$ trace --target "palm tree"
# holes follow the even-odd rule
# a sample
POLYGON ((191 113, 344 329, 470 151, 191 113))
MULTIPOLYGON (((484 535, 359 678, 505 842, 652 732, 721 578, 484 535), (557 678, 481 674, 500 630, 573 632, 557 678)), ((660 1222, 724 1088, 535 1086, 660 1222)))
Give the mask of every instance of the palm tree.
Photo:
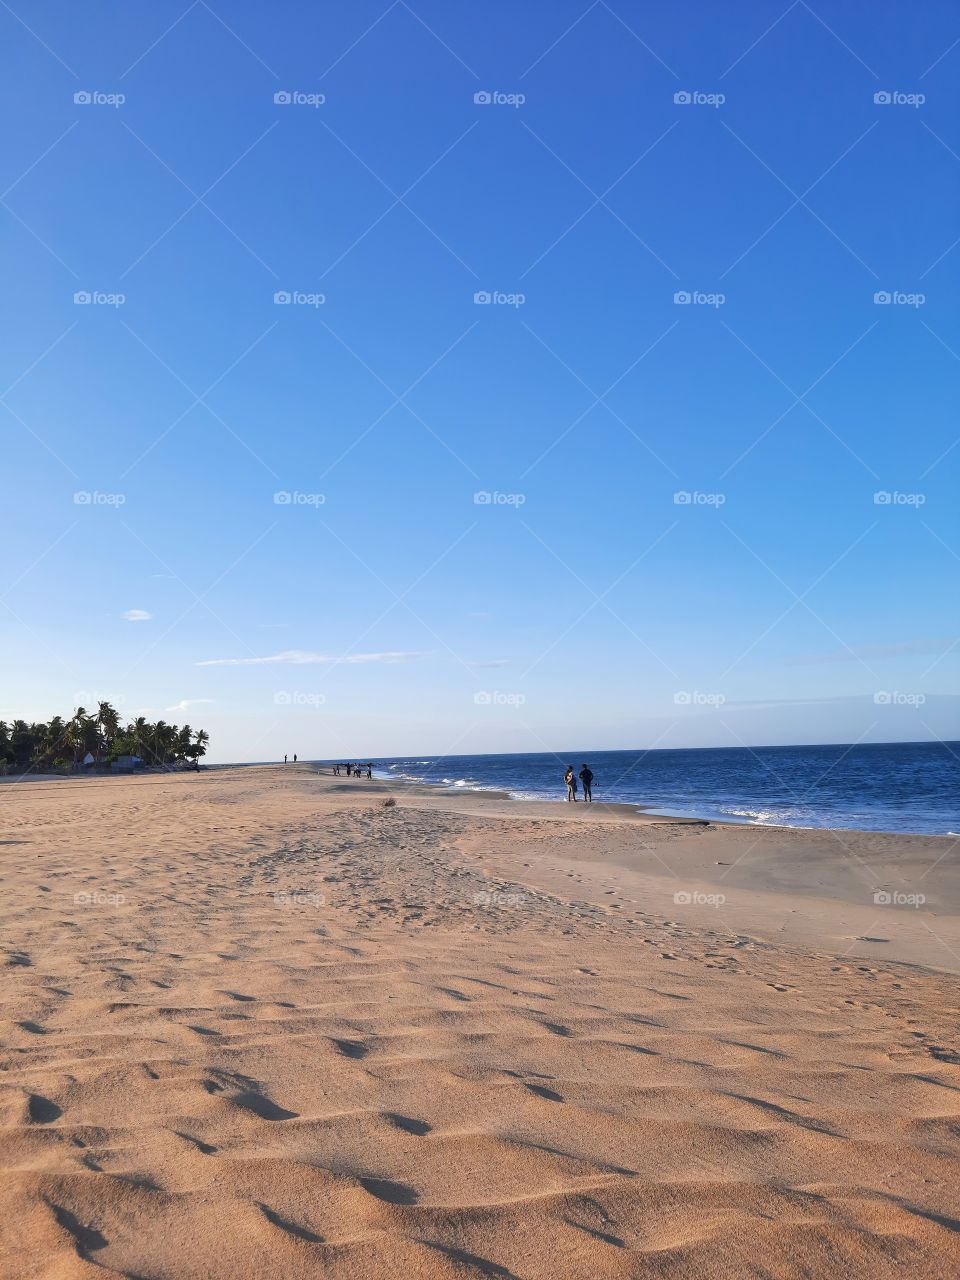
POLYGON ((98 760, 107 752, 109 745, 116 736, 119 730, 119 716, 115 708, 107 701, 101 701, 98 705, 98 709, 95 719, 95 723, 97 731, 97 753, 98 760))
POLYGON ((141 716, 135 719, 128 727, 128 733, 132 741, 134 749, 134 754, 142 758, 144 753, 144 744, 149 726, 145 717, 141 716))
POLYGON ((68 725, 68 739, 72 747, 72 757, 74 768, 78 764, 86 742, 87 728, 89 721, 85 708, 81 706, 76 708, 74 713, 68 725))
POLYGON ((44 763, 55 764, 62 756, 69 743, 68 726, 59 715, 53 717, 49 723, 43 727, 42 749, 44 763))
POLYGON ((99 748, 99 736, 95 718, 90 716, 83 707, 78 707, 71 722, 74 727, 72 735, 75 748, 74 763, 88 753, 96 755, 99 748))
POLYGON ((174 747, 174 754, 176 759, 180 761, 184 761, 188 758, 191 749, 192 733, 191 727, 187 724, 182 727, 177 729, 174 747))
POLYGON ((163 759, 166 763, 173 758, 177 734, 177 725, 163 725, 162 742, 163 759))
POLYGON ((11 743, 14 761, 19 768, 28 766, 33 756, 34 736, 31 726, 21 719, 15 719, 11 727, 11 743))
POLYGON ((195 731, 188 725, 179 727, 160 720, 151 725, 144 717, 138 717, 123 729, 114 707, 108 702, 99 702, 96 715, 90 715, 84 707, 78 707, 67 720, 55 715, 49 722, 0 721, 0 776, 14 767, 20 770, 55 765, 66 757, 76 766, 86 753, 92 752, 98 761, 105 755, 125 754, 132 750, 142 759, 161 766, 171 762, 197 761, 205 752, 209 736, 203 729, 195 731))
POLYGON ((161 764, 166 763, 176 732, 174 727, 159 719, 152 728, 151 739, 151 752, 154 758, 154 763, 161 764))

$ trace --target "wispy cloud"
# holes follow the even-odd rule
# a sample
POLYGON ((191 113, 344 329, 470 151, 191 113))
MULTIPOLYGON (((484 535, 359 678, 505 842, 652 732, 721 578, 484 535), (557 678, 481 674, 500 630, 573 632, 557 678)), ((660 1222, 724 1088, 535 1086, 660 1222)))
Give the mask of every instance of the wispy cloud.
POLYGON ((275 665, 390 664, 410 662, 422 659, 427 655, 421 652, 407 652, 395 651, 372 653, 351 654, 340 656, 297 650, 289 650, 276 654, 262 657, 240 658, 221 658, 205 660, 194 664, 198 666, 254 666, 275 665))
POLYGON ((165 709, 166 712, 182 712, 187 710, 192 706, 204 704, 211 704, 215 700, 208 698, 199 698, 195 699, 183 699, 178 703, 165 709))
POLYGON ((470 661, 466 664, 476 669, 484 669, 501 668, 511 665, 511 659, 497 659, 495 660, 470 661))
MULTIPOLYGON (((720 713, 736 710, 746 711, 792 707, 849 704, 854 704, 872 700, 872 694, 861 694, 857 695, 847 695, 798 698, 774 698, 750 700, 730 700, 723 703, 720 708, 720 713)), ((716 710, 711 713, 717 715, 716 710)))
POLYGON ((947 640, 914 639, 902 642, 889 644, 864 644, 810 654, 796 655, 785 660, 790 664, 810 665, 836 663, 914 655, 925 656, 944 653, 956 643, 955 639, 947 640))
MULTIPOLYGON (((801 698, 776 698, 738 701, 730 700, 723 703, 719 709, 720 716, 727 712, 814 706, 848 706, 855 707, 868 704, 876 705, 876 693, 861 693, 859 694, 801 698)), ((925 694, 927 704, 960 698, 960 694, 925 694)), ((712 708, 700 714, 717 716, 718 712, 712 708)))
POLYGON ((150 620, 154 617, 150 612, 142 609, 130 609, 122 615, 124 619, 130 622, 140 622, 150 620))

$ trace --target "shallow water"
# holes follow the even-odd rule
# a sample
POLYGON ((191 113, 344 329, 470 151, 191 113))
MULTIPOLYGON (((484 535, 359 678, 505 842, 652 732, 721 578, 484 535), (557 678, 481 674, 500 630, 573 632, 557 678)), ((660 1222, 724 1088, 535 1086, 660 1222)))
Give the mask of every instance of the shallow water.
POLYGON ((960 743, 929 743, 587 752, 582 749, 556 753, 405 758, 379 762, 379 775, 436 783, 461 790, 504 790, 519 798, 565 800, 562 776, 567 762, 578 772, 586 760, 594 773, 594 799, 633 803, 659 811, 721 820, 802 827, 833 827, 935 834, 960 833, 960 743))

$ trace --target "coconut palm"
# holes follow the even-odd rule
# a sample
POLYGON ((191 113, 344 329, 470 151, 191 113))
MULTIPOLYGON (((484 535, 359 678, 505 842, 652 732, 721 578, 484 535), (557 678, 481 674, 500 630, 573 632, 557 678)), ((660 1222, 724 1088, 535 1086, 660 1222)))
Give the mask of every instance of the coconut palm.
POLYGON ((72 759, 75 767, 85 752, 88 734, 89 718, 84 706, 78 706, 67 726, 68 737, 72 750, 72 759))
POLYGON ((127 731, 130 738, 136 755, 143 758, 145 740, 149 729, 148 723, 145 717, 141 716, 136 718, 128 727, 127 731))
POLYGON ((12 724, 10 736, 14 762, 17 767, 28 768, 33 752, 34 737, 30 725, 21 719, 15 719, 12 724))
POLYGON ((47 725, 43 726, 42 747, 44 762, 51 765, 63 756, 68 747, 68 724, 59 716, 54 716, 47 725))
POLYGON ((105 756, 135 753, 143 760, 158 765, 196 760, 205 753, 209 735, 203 730, 194 730, 188 725, 179 727, 160 720, 152 725, 141 715, 123 728, 113 704, 99 701, 96 713, 92 715, 83 707, 77 707, 68 720, 56 715, 48 722, 29 723, 21 719, 8 723, 0 720, 0 775, 14 768, 23 770, 54 765, 66 758, 71 759, 74 766, 90 751, 98 761, 105 756))
POLYGON ((94 723, 97 730, 97 752, 98 760, 106 752, 108 743, 112 742, 119 730, 119 716, 115 708, 107 701, 100 701, 94 723))
POLYGON ((88 714, 84 707, 78 707, 72 721, 75 727, 73 736, 76 750, 75 762, 89 753, 96 755, 99 748, 99 734, 95 718, 88 714))
POLYGON ((181 760, 185 760, 189 757, 191 748, 192 731, 190 725, 186 725, 181 728, 177 729, 174 744, 174 754, 176 759, 181 760))
POLYGON ((158 720, 152 728, 151 741, 151 752, 155 763, 162 764, 166 763, 170 754, 176 730, 174 726, 168 724, 162 720, 158 720))

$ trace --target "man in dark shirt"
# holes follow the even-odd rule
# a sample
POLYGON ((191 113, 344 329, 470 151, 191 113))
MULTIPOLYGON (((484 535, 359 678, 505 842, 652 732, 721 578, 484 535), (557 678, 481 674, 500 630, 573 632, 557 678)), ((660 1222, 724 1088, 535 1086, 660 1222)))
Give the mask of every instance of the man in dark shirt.
POLYGON ((592 803, 592 786, 593 774, 586 763, 584 763, 579 775, 582 784, 585 802, 592 803))

